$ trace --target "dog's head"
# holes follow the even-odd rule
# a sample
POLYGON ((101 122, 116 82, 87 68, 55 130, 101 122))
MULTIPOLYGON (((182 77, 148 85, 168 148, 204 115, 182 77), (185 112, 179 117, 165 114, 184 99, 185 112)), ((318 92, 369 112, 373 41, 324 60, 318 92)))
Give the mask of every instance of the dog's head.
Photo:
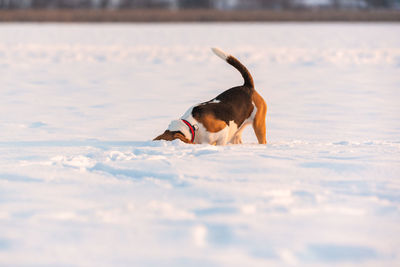
POLYGON ((167 130, 162 134, 153 139, 153 141, 160 140, 172 141, 173 140, 178 139, 186 143, 192 144, 192 142, 185 137, 180 131, 173 131, 167 130))

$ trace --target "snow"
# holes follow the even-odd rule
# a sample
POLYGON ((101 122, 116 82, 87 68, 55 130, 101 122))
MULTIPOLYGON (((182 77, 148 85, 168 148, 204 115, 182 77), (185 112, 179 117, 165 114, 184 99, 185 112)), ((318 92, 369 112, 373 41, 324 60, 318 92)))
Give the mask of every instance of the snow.
POLYGON ((242 24, 0 24, 0 110, 2 115, 0 127, 0 266, 359 266, 398 266, 400 259, 400 75, 400 26, 396 24, 242 24), (163 132, 171 121, 180 117, 191 105, 210 100, 222 91, 242 82, 240 74, 213 54, 209 48, 217 46, 239 58, 252 72, 258 92, 265 98, 268 105, 267 122, 267 145, 258 145, 250 126, 243 134, 244 145, 217 146, 184 144, 180 142, 151 142, 152 138, 163 132))

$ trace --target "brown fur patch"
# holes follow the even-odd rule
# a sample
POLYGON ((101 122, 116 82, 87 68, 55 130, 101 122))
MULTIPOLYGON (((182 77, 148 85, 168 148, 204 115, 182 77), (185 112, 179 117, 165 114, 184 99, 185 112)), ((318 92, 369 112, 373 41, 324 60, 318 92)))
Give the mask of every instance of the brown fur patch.
POLYGON ((183 134, 179 133, 175 133, 174 135, 174 139, 179 139, 184 142, 189 144, 193 144, 191 141, 186 138, 183 134))
POLYGON ((216 117, 212 114, 205 114, 207 115, 200 116, 196 116, 195 118, 198 122, 202 123, 205 128, 206 128, 208 132, 214 132, 212 133, 218 132, 226 127, 227 125, 224 121, 214 118, 216 117))
POLYGON ((253 127, 259 143, 262 144, 266 144, 266 123, 265 118, 266 120, 267 107, 266 103, 262 97, 255 91, 254 92, 252 98, 253 102, 254 102, 257 109, 253 123, 253 127))
POLYGON ((153 141, 160 140, 172 141, 173 140, 178 139, 186 143, 192 144, 192 142, 186 138, 185 137, 184 135, 179 132, 174 132, 167 130, 164 133, 153 139, 153 141))
POLYGON ((153 139, 153 141, 161 140, 172 141, 173 139, 173 133, 171 131, 167 130, 162 134, 153 139))

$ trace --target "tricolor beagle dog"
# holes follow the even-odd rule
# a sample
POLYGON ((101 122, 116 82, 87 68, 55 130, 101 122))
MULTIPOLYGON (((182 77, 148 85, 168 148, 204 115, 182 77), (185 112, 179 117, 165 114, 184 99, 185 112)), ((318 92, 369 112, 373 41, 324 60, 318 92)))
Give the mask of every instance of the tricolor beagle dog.
POLYGON ((216 48, 211 48, 214 53, 238 70, 244 79, 244 85, 231 88, 225 91, 213 99, 209 101, 201 103, 192 107, 178 120, 172 121, 165 132, 154 139, 171 141, 175 139, 179 139, 185 143, 196 144, 203 144, 224 145, 229 143, 238 144, 242 143, 241 135, 244 129, 247 125, 252 124, 256 136, 260 144, 266 144, 266 118, 267 106, 263 98, 258 94, 254 88, 254 83, 251 75, 245 66, 234 57, 216 48))

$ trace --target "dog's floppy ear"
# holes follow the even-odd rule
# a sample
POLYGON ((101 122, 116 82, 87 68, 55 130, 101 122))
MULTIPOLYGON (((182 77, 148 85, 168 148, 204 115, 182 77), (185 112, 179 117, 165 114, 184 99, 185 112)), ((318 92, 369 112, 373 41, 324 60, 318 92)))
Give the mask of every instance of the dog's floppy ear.
POLYGON ((193 144, 192 142, 185 137, 182 133, 178 132, 172 132, 168 130, 167 129, 164 133, 153 139, 153 141, 162 140, 171 141, 177 139, 181 140, 181 141, 189 144, 193 144))
POLYGON ((173 139, 173 133, 171 131, 167 130, 162 134, 153 139, 153 141, 161 140, 172 141, 173 139))
POLYGON ((182 133, 178 132, 176 133, 175 133, 173 137, 175 137, 172 139, 179 139, 184 142, 189 144, 193 144, 193 142, 192 142, 185 137, 182 133))

